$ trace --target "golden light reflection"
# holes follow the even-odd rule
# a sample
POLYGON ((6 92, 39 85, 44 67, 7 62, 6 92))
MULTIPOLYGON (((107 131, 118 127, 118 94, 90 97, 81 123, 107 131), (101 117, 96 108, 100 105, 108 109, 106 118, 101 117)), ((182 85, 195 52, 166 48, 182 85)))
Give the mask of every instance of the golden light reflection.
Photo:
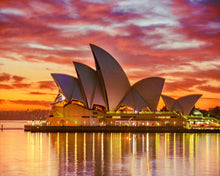
POLYGON ((21 175, 27 176, 43 175, 54 176, 58 175, 58 167, 53 167, 53 165, 57 166, 58 164, 56 161, 56 152, 50 153, 48 152, 52 149, 53 151, 54 145, 49 149, 48 141, 49 141, 48 135, 44 133, 35 133, 25 132, 22 130, 4 130, 0 135, 0 176, 21 175))
POLYGON ((43 159, 43 146, 42 133, 38 133, 39 135, 39 148, 40 154, 39 152, 40 157, 39 155, 40 161, 41 166, 39 167, 41 174, 43 171, 42 172, 43 166, 43 161, 42 163, 43 159))
POLYGON ((95 133, 92 133, 92 148, 93 158, 92 158, 94 162, 95 158, 95 133))
POLYGON ((31 135, 32 142, 30 143, 32 143, 31 150, 31 164, 32 170, 34 170, 35 162, 35 144, 36 146, 35 141, 35 133, 33 134, 32 132, 31 135))
POLYGON ((156 137, 155 142, 155 153, 157 159, 159 156, 159 143, 160 137, 158 133, 156 133, 156 135, 155 139, 156 137))
POLYGON ((112 154, 113 150, 112 145, 113 137, 111 132, 110 137, 110 160, 112 164, 112 162, 113 152, 112 154))
POLYGON ((170 134, 169 133, 165 133, 164 140, 164 157, 165 167, 168 168, 170 167, 170 163, 168 162, 169 152, 169 148, 170 134))
POLYGON ((86 161, 86 133, 83 133, 83 160, 86 161))
POLYGON ((173 136, 173 165, 174 173, 176 173, 176 133, 174 133, 173 136))
POLYGON ((128 134, 129 144, 128 142, 129 150, 129 154, 131 151, 131 133, 128 134))
POLYGON ((183 159, 185 156, 185 151, 186 139, 186 135, 187 134, 183 133, 183 137, 182 144, 183 148, 182 146, 183 159))
POLYGON ((195 142, 194 151, 195 149, 194 154, 195 156, 194 157, 198 155, 198 147, 199 137, 197 133, 195 135, 195 142))
POLYGON ((136 136, 137 135, 133 134, 132 143, 132 153, 135 154, 136 152, 136 136))
POLYGON ((111 174, 112 173, 113 165, 112 167, 113 163, 113 145, 112 147, 113 143, 113 133, 111 133, 110 136, 110 161, 109 166, 111 174))
POLYGON ((15 140, 9 140, 9 138, 4 136, 5 131, 0 134, 0 166, 0 175, 12 175, 11 170, 17 171, 20 168, 30 175, 49 175, 53 176, 64 175, 114 175, 117 173, 123 173, 123 175, 164 175, 181 175, 180 172, 184 175, 207 175, 204 173, 209 173, 213 175, 220 172, 219 167, 220 161, 219 157, 220 147, 219 138, 220 134, 192 134, 170 133, 148 133, 144 134, 122 133, 59 133, 26 133, 23 137, 23 143, 16 144, 15 140), (130 136, 132 138, 126 139, 130 136))
POLYGON ((146 175, 150 175, 150 165, 149 152, 149 133, 147 133, 146 136, 146 150, 147 154, 146 152, 147 164, 147 172, 148 174, 146 175))
POLYGON ((65 163, 66 167, 66 174, 68 171, 68 162, 69 164, 68 159, 68 150, 69 152, 68 148, 69 144, 68 146, 69 142, 68 137, 69 136, 67 131, 66 135, 66 139, 65 137, 66 141, 65 142, 66 148, 65 155, 66 153, 65 157, 66 159, 65 163))
POLYGON ((75 149, 74 154, 74 161, 75 165, 74 174, 77 175, 77 170, 78 166, 77 163, 78 163, 77 158, 77 133, 75 133, 74 147, 74 151, 75 149))
POLYGON ((210 147, 209 146, 210 142, 210 138, 209 134, 207 134, 205 140, 206 138, 206 151, 205 149, 206 153, 206 160, 207 158, 206 162, 207 168, 208 170, 209 168, 208 162, 210 162, 210 147))
POLYGON ((86 133, 83 133, 83 171, 85 174, 86 170, 86 152, 87 154, 86 149, 86 133))
POLYGON ((194 163, 194 143, 195 137, 194 139, 194 134, 190 134, 189 139, 189 163, 190 161, 189 169, 191 173, 193 173, 194 163))
MULTIPOLYGON (((47 142, 48 148, 48 157, 49 155, 47 162, 48 166, 50 163, 51 159, 50 155, 51 157, 51 133, 48 133, 48 144, 47 142)), ((52 171, 50 166, 48 169, 47 176, 48 174, 49 176, 52 171)))
POLYGON ((149 133, 147 133, 146 136, 146 150, 148 154, 149 151, 149 133))
POLYGON ((61 157, 60 156, 60 148, 59 147, 60 143, 59 138, 60 134, 58 132, 57 135, 57 139, 56 143, 57 147, 56 150, 57 148, 57 155, 58 157, 57 158, 61 157))

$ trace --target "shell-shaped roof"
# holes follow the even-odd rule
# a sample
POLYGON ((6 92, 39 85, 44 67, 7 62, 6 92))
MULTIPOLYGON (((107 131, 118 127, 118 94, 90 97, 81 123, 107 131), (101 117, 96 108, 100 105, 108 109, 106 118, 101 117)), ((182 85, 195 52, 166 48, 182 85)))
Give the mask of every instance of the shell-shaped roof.
POLYGON ((86 97, 87 107, 91 109, 93 106, 93 104, 98 104, 104 106, 106 106, 100 84, 97 73, 95 70, 88 66, 78 62, 73 62, 78 76, 78 78, 82 86, 82 88, 86 97))
POLYGON ((164 82, 165 80, 163 78, 157 77, 149 77, 151 78, 146 78, 136 83, 132 86, 137 93, 142 96, 144 100, 147 104, 151 111, 156 111, 160 96, 163 88, 164 82))
POLYGON ((191 95, 188 95, 180 98, 176 101, 181 105, 183 112, 182 111, 183 115, 188 115, 194 106, 195 104, 202 95, 200 94, 195 94, 191 95))
POLYGON ((149 105, 144 101, 143 97, 140 97, 142 96, 133 89, 133 95, 134 99, 135 109, 137 108, 141 108, 146 107, 149 105))
POLYGON ((183 111, 183 109, 179 102, 177 101, 175 101, 173 105, 172 111, 183 111))
POLYGON ((71 102, 72 98, 83 102, 85 103, 81 89, 78 79, 73 77, 69 75, 64 74, 52 73, 51 74, 51 75, 53 78, 58 87, 68 101, 69 102, 71 102))
POLYGON ((97 46, 90 44, 90 46, 94 56, 97 71, 101 74, 102 79, 102 83, 101 83, 105 91, 106 100, 108 101, 107 104, 108 108, 107 109, 111 111, 115 111, 116 110, 118 105, 130 88, 130 84, 127 77, 125 73, 117 61, 107 52, 101 48, 97 46))
POLYGON ((164 102, 168 109, 168 110, 172 111, 170 110, 173 110, 173 106, 176 100, 171 97, 165 95, 161 95, 162 98, 164 102))
POLYGON ((162 95, 162 97, 164 101, 164 102, 170 111, 172 111, 181 110, 183 115, 188 115, 194 106, 195 104, 202 95, 200 94, 196 94, 192 95, 188 95, 183 97, 180 97, 180 98, 176 100, 168 96, 162 95))
POLYGON ((122 102, 120 104, 126 105, 131 107, 135 109, 149 106, 147 104, 141 96, 132 88, 131 88, 124 98, 122 102))
MULTIPOLYGON (((56 83, 58 87, 60 92, 65 96, 66 100, 70 103, 74 99, 78 100, 84 103, 87 108, 92 109, 94 104, 101 105, 105 107, 107 111, 116 111, 118 107, 122 104, 132 107, 135 109, 144 107, 148 106, 151 111, 156 111, 159 100, 163 87, 165 81, 163 78, 155 77, 146 78, 138 82, 131 86, 127 77, 125 73, 119 63, 107 52, 101 48, 95 45, 90 44, 91 49, 94 57, 96 66, 96 70, 93 69, 81 63, 75 62, 74 63, 78 77, 78 79, 72 76, 63 74, 53 73, 51 75, 56 83)), ((169 110, 181 110, 184 115, 189 114, 195 104, 201 96, 200 94, 184 96, 176 100, 168 96, 162 95, 162 97, 169 110)))

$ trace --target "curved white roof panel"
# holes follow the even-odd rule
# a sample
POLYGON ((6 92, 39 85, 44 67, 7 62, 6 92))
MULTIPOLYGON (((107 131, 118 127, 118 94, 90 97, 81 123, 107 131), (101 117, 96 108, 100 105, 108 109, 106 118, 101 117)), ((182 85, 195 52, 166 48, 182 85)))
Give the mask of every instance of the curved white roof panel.
POLYGON ((165 95, 161 95, 162 98, 164 102, 168 109, 168 110, 172 111, 173 110, 173 106, 176 100, 171 97, 165 95))
POLYGON ((69 102, 71 102, 72 98, 83 102, 85 103, 81 90, 81 88, 78 79, 75 78, 69 75, 55 73, 51 73, 51 75, 56 83, 58 87, 62 92, 68 101, 69 102))
POLYGON ((181 106, 183 110, 183 115, 188 115, 194 106, 195 104, 202 95, 200 94, 193 94, 195 95, 190 95, 182 97, 177 100, 178 102, 181 106))
POLYGON ((146 78, 134 84, 133 87, 136 92, 143 97, 144 100, 147 104, 151 111, 156 111, 160 96, 163 88, 164 82, 165 80, 163 78, 155 77, 149 77, 151 78, 146 78))
POLYGON ((141 96, 132 88, 131 88, 129 92, 126 95, 123 100, 119 105, 121 105, 121 104, 129 106, 135 109, 149 106, 147 104, 141 96))
POLYGON ((78 62, 73 62, 75 66, 76 71, 83 90, 85 94, 87 102, 87 107, 91 109, 93 105, 94 104, 98 104, 104 106, 106 106, 103 95, 98 78, 97 72, 93 69, 88 66, 78 62))
POLYGON ((108 106, 108 110, 112 111, 116 110, 118 105, 130 88, 130 84, 126 75, 123 70, 119 64, 111 55, 101 48, 97 46, 90 44, 91 49, 93 53, 95 60, 97 71, 101 73, 102 80, 101 80, 105 91, 105 95, 108 102, 107 101, 108 106))
POLYGON ((174 111, 181 110, 183 115, 188 115, 192 109, 195 104, 202 95, 200 94, 196 94, 194 95, 190 95, 182 97, 180 97, 180 98, 176 100, 168 96, 162 95, 162 97, 165 103, 170 111, 174 111))
POLYGON ((129 106, 133 108, 135 108, 134 98, 132 89, 130 89, 130 90, 123 99, 122 102, 117 106, 124 105, 129 106))
POLYGON ((172 110, 173 111, 182 111, 183 113, 183 109, 179 102, 176 100, 174 103, 172 110))
POLYGON ((133 89, 133 93, 134 99, 135 109, 138 108, 148 107, 148 105, 141 96, 142 95, 138 95, 140 94, 138 93, 134 90, 133 89))

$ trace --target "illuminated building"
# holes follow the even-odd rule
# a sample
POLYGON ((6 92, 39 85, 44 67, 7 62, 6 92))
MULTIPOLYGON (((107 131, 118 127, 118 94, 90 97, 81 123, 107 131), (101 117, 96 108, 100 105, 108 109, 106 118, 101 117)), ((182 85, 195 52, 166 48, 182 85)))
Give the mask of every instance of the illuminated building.
POLYGON ((151 77, 143 79, 131 86, 128 79, 120 64, 107 52, 98 46, 90 45, 94 57, 96 69, 91 68, 88 66, 77 62, 73 62, 77 74, 77 78, 69 75, 54 73, 51 74, 59 90, 59 93, 54 103, 52 103, 52 115, 47 120, 48 125, 82 126, 101 125, 116 126, 114 125, 123 126, 185 126, 186 121, 180 114, 186 115, 187 116, 201 95, 195 95, 183 97, 177 100, 171 98, 164 95, 162 97, 165 103, 169 108, 170 112, 156 112, 158 104, 162 91, 164 85, 165 79, 158 77, 151 77), (177 110, 182 112, 178 115, 177 110))

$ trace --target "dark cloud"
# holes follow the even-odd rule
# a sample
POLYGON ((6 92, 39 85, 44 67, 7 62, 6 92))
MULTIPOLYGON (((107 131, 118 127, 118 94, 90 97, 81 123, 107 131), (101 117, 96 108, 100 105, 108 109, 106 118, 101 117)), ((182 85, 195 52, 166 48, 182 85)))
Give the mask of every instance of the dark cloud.
POLYGON ((8 73, 0 73, 0 82, 14 80, 12 81, 19 82, 20 82, 24 80, 26 78, 21 76, 16 75, 12 75, 8 73))
POLYGON ((220 94, 220 87, 217 87, 209 85, 204 85, 200 86, 197 86, 197 88, 203 91, 214 93, 216 93, 220 94))
POLYGON ((18 76, 14 75, 16 76, 12 76, 12 79, 16 82, 20 82, 24 80, 26 78, 24 77, 18 76))
POLYGON ((39 81, 38 84, 40 89, 48 89, 52 90, 56 89, 56 85, 55 85, 54 81, 39 81))
POLYGON ((206 83, 208 81, 203 80, 191 79, 182 79, 184 80, 177 81, 170 83, 172 82, 165 82, 163 91, 166 92, 170 92, 179 90, 190 91, 190 89, 196 86, 206 83))
POLYGON ((31 86, 31 84, 25 83, 14 83, 11 85, 15 88, 30 88, 31 86))
POLYGON ((0 84, 0 89, 17 89, 26 88, 30 88, 31 86, 31 84, 25 83, 13 83, 11 84, 0 84))
POLYGON ((48 95, 48 93, 38 92, 31 92, 28 94, 33 95, 48 95))
POLYGON ((14 88, 10 85, 4 84, 0 84, 0 89, 12 89, 14 88))
POLYGON ((52 95, 56 96, 58 94, 54 93, 56 94, 47 92, 40 92, 36 91, 34 92, 29 92, 30 95, 52 95))
POLYGON ((7 73, 0 73, 0 82, 7 81, 9 81, 11 79, 11 75, 7 73))
POLYGON ((32 100, 8 100, 9 102, 17 104, 28 105, 38 105, 46 107, 50 107, 50 103, 52 102, 48 101, 44 101, 32 100))

